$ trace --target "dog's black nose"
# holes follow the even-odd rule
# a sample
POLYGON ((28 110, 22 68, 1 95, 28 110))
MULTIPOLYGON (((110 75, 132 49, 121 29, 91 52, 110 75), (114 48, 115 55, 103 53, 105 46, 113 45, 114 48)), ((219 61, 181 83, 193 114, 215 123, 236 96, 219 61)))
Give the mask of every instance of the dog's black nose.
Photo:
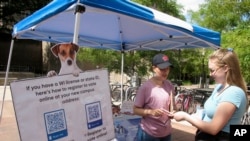
POLYGON ((67 63, 69 66, 72 65, 72 60, 67 60, 67 63))

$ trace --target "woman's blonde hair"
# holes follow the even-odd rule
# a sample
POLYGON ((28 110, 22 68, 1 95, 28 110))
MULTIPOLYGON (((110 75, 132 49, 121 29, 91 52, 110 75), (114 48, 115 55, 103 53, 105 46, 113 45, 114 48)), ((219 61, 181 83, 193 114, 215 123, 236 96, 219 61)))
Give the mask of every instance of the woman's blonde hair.
POLYGON ((222 67, 226 65, 228 66, 229 70, 227 74, 226 75, 226 80, 229 85, 234 85, 239 87, 243 89, 246 95, 246 99, 247 97, 247 87, 241 72, 240 65, 238 57, 234 51, 232 50, 234 49, 219 49, 217 50, 209 56, 209 59, 214 60, 217 66, 222 67))

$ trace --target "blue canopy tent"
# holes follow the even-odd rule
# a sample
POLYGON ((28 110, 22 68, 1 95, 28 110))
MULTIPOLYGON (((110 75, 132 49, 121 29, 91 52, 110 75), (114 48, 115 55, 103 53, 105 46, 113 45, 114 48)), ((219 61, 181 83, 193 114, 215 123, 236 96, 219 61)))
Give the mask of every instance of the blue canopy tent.
POLYGON ((14 25, 12 36, 13 38, 11 44, 5 79, 5 86, 7 82, 13 47, 14 43, 14 39, 31 39, 50 42, 52 43, 71 42, 77 43, 80 47, 85 47, 116 50, 122 52, 122 61, 121 68, 123 73, 123 52, 134 50, 157 50, 162 51, 171 49, 190 48, 219 48, 220 44, 220 33, 198 26, 192 25, 184 21, 169 15, 148 7, 126 0, 54 0, 47 5, 21 21, 14 25))
POLYGON ((46 6, 18 23, 14 27, 12 37, 19 39, 32 39, 57 43, 62 42, 72 42, 74 39, 80 46, 84 46, 96 48, 104 48, 122 51, 135 50, 165 50, 175 48, 213 47, 215 48, 220 46, 220 33, 208 29, 193 25, 181 20, 156 10, 125 0, 116 0, 112 1, 106 0, 80 0, 78 3, 77 0, 54 0, 46 6))

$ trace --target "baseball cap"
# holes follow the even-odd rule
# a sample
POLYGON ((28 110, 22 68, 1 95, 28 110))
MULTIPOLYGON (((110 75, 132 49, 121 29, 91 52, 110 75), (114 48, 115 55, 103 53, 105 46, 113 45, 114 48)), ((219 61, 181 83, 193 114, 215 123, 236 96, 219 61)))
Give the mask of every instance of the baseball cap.
POLYGON ((152 65, 156 66, 161 69, 164 69, 170 66, 172 66, 172 65, 169 61, 169 60, 168 56, 167 56, 163 54, 160 53, 154 56, 152 61, 152 65))

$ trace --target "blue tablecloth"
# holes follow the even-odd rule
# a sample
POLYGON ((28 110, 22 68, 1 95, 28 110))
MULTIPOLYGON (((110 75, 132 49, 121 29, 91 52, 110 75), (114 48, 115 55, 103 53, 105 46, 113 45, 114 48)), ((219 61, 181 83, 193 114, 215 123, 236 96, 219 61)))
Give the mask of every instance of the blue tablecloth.
POLYGON ((136 136, 138 128, 141 118, 140 116, 130 115, 122 115, 114 118, 115 137, 117 137, 113 140, 122 141, 136 141, 136 136))

